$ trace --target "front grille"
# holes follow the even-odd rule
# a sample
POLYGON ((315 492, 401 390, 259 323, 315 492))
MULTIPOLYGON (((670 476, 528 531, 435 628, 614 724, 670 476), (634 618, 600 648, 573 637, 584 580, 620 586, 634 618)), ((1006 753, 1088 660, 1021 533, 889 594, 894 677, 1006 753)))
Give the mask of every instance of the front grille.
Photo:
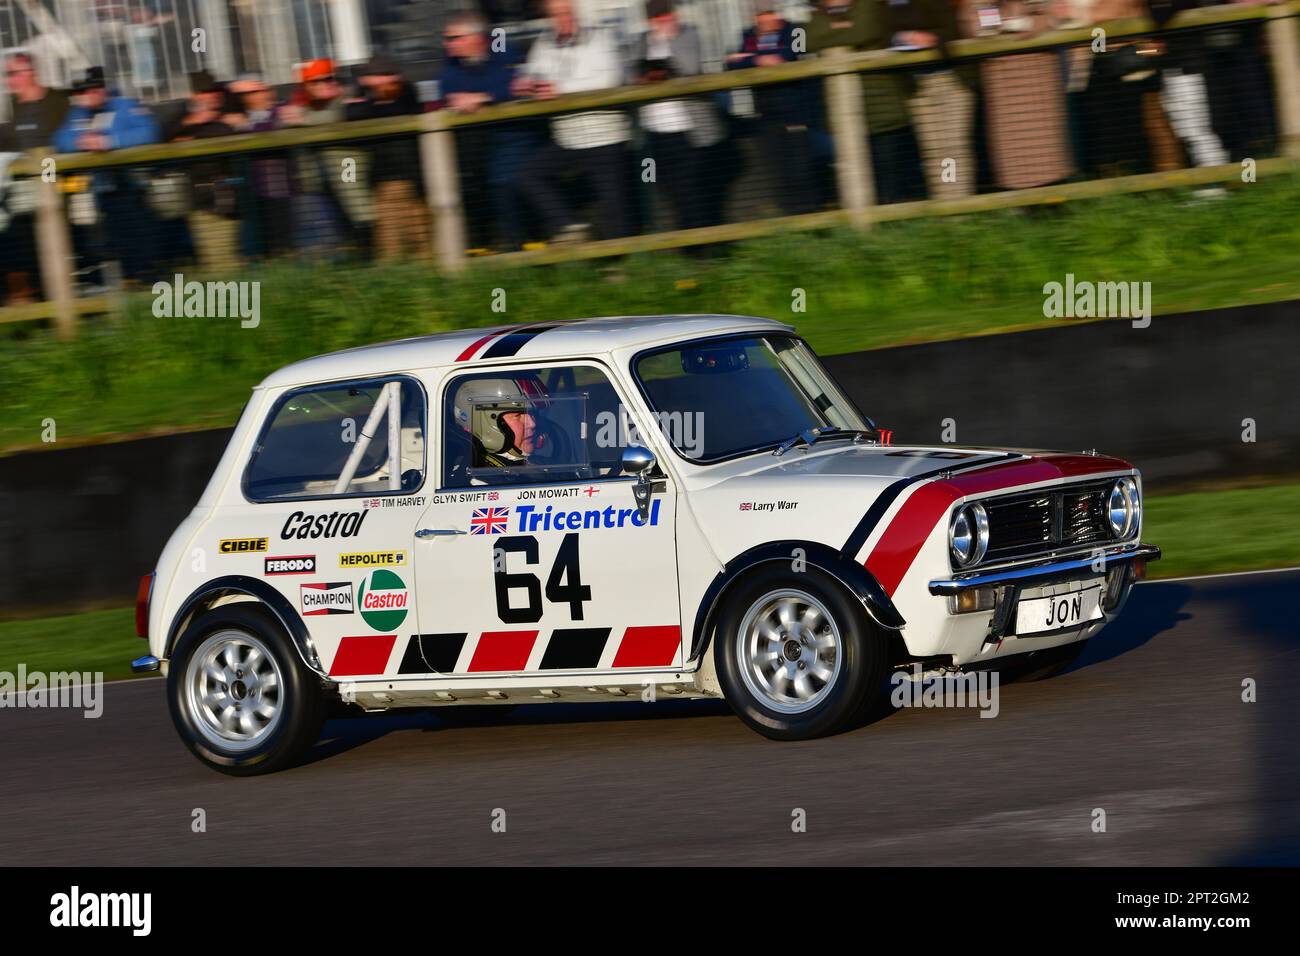
POLYGON ((984 563, 1006 560, 1077 547, 1110 540, 1107 512, 1107 496, 1114 479, 1107 479, 984 500, 989 522, 989 545, 984 563))

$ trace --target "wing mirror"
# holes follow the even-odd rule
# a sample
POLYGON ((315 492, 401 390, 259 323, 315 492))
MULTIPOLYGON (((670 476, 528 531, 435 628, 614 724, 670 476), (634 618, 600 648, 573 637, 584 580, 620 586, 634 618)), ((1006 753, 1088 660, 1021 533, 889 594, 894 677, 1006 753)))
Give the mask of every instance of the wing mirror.
POLYGON ((655 455, 647 448, 635 445, 629 445, 622 451, 621 464, 623 473, 636 476, 633 491, 639 515, 642 521, 648 520, 651 493, 654 490, 649 475, 656 463, 655 455))

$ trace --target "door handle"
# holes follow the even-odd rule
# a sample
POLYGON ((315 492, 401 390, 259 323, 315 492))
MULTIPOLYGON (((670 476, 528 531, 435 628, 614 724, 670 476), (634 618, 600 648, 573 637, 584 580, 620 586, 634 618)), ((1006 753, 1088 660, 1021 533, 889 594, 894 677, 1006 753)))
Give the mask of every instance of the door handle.
POLYGON ((421 539, 442 536, 463 535, 467 533, 463 530, 451 529, 420 529, 415 532, 415 537, 421 539))

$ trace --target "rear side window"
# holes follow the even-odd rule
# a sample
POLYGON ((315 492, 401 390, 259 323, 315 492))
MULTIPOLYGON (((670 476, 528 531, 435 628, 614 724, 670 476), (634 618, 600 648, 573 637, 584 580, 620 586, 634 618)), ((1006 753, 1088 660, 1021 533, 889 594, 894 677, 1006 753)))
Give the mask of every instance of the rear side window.
POLYGON ((370 495, 399 494, 416 490, 423 485, 425 466, 425 397, 421 385, 406 377, 303 388, 284 395, 272 411, 245 471, 244 496, 254 501, 370 495))

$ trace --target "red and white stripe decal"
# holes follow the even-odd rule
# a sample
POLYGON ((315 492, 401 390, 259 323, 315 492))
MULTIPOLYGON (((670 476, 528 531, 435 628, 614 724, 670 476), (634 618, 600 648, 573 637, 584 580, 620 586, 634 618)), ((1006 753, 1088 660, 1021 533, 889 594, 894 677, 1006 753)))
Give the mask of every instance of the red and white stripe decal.
POLYGON ((471 358, 490 342, 524 326, 512 326, 491 332, 475 341, 469 346, 455 359, 456 363, 467 361, 471 358))
POLYGON ((469 672, 521 671, 525 670, 530 654, 539 634, 537 630, 525 631, 501 631, 483 632, 480 636, 469 666, 469 672))
POLYGON ((1058 479, 1079 477, 1099 473, 1129 471, 1132 466, 1121 460, 1098 456, 1061 454, 1042 456, 1001 464, 921 485, 908 497, 872 548, 864 564, 888 594, 893 595, 925 541, 953 503, 965 497, 1058 479))
POLYGON ((626 629, 621 643, 612 664, 614 668, 665 666, 672 665, 681 642, 680 626, 676 625, 663 626, 633 626, 626 629))
POLYGON ((342 638, 329 670, 330 676, 351 676, 380 674, 384 673, 393 647, 396 640, 396 635, 379 635, 377 636, 358 636, 342 638))

